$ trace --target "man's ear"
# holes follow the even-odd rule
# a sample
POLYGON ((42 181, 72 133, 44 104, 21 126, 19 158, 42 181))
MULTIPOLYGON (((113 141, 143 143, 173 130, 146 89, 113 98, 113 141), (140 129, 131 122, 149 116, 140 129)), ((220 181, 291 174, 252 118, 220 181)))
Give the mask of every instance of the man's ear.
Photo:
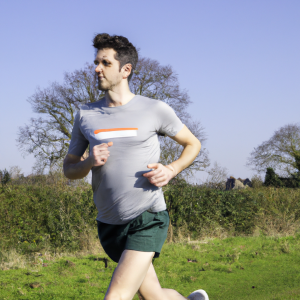
POLYGON ((132 69, 132 65, 128 63, 129 64, 126 64, 122 67, 123 79, 129 78, 128 77, 131 73, 132 69))

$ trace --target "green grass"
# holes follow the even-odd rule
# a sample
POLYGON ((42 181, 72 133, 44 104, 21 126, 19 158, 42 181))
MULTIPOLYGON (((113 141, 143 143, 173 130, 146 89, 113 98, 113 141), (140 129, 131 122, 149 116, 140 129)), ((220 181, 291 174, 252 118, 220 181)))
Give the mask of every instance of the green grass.
MULTIPOLYGON (((264 299, 300 299, 300 236, 292 237, 275 238, 267 237, 238 237, 223 239, 215 239, 205 242, 193 242, 187 243, 165 244, 160 258, 155 260, 154 265, 161 283, 162 287, 174 288, 186 296, 192 291, 201 288, 206 290, 211 300, 239 299, 247 299, 255 300, 264 299), (188 259, 195 261, 188 263, 188 259)), ((103 299, 111 277, 116 264, 110 261, 106 269, 103 261, 95 261, 95 257, 106 257, 102 252, 98 256, 66 257, 54 260, 47 260, 41 255, 27 265, 27 269, 13 269, 0 271, 0 299, 103 299), (42 263, 47 264, 44 268, 42 263)))
POLYGON ((175 287, 178 291, 184 295, 188 295, 191 291, 201 288, 206 290, 211 300, 212 299, 300 299, 300 238, 295 238, 291 237, 283 238, 252 237, 246 238, 237 237, 221 240, 212 240, 206 244, 172 245, 168 245, 164 250, 164 260, 156 260, 155 265, 159 279, 163 287, 170 286, 175 287), (198 261, 195 263, 187 263, 187 258, 198 261))

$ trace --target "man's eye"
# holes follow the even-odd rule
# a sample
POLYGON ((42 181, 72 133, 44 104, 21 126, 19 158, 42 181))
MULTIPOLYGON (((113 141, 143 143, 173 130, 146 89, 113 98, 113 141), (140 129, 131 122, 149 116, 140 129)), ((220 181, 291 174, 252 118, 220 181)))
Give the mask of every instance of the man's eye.
POLYGON ((98 65, 98 62, 96 61, 93 62, 95 63, 93 64, 98 65))
POLYGON ((104 66, 105 65, 108 65, 108 62, 107 61, 103 61, 104 66))

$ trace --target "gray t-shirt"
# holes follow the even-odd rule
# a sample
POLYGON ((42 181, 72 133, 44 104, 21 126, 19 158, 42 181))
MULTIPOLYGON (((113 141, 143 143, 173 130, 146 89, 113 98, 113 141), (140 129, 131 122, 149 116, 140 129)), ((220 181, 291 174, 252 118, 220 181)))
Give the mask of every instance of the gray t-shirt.
POLYGON ((108 107, 104 98, 96 102, 82 106, 75 119, 71 140, 68 153, 79 156, 83 155, 89 144, 91 149, 96 145, 113 141, 113 146, 109 147, 110 155, 106 163, 102 166, 92 168, 92 186, 94 194, 94 201, 98 211, 97 220, 109 224, 125 224, 147 210, 154 212, 165 210, 166 206, 162 190, 150 183, 147 178, 143 177, 143 173, 151 171, 147 168, 147 164, 158 163, 160 155, 160 146, 157 134, 165 134, 169 136, 175 136, 184 126, 171 107, 162 101, 150 99, 142 96, 136 96, 126 104, 115 107, 108 107))

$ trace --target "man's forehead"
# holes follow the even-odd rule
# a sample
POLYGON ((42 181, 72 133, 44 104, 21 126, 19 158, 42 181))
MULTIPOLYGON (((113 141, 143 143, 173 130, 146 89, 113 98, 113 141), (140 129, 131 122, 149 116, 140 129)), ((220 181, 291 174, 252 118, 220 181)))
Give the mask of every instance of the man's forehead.
POLYGON ((114 59, 116 52, 114 49, 108 48, 104 48, 106 49, 102 49, 98 50, 97 55, 96 53, 96 58, 100 59, 107 58, 114 59))

